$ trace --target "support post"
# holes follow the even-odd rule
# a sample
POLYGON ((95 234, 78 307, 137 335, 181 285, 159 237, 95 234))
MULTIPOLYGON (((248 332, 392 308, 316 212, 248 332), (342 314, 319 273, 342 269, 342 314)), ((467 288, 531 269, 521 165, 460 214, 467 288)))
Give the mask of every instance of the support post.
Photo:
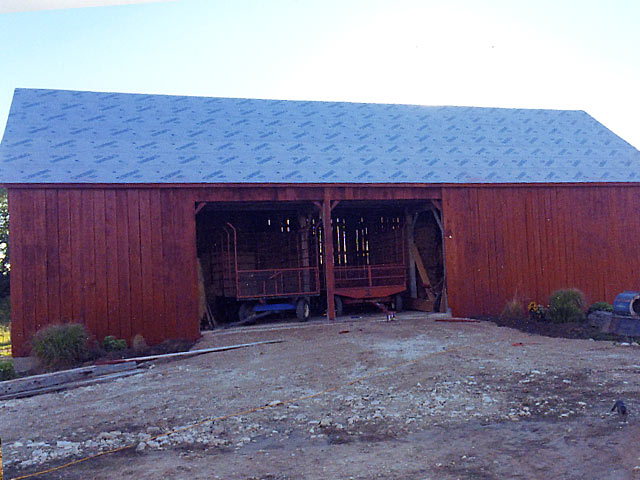
POLYGON ((334 294, 335 288, 333 238, 331 220, 331 201, 327 192, 325 191, 324 199, 322 205, 322 215, 324 238, 324 258, 327 298, 327 318, 334 321, 336 317, 335 308, 334 294))
POLYGON ((309 271, 310 263, 310 251, 308 229, 307 216, 300 214, 298 216, 298 222, 300 235, 299 242, 301 265, 297 266, 303 268, 301 286, 298 290, 306 293, 310 291, 310 269, 309 271))
POLYGON ((416 269, 415 260, 411 246, 414 242, 414 230, 418 214, 413 214, 407 211, 405 217, 406 239, 405 239, 407 247, 405 250, 408 252, 409 286, 410 297, 415 299, 417 296, 416 269))
POLYGON ((443 275, 443 282, 441 298, 440 311, 445 313, 448 312, 449 307, 448 303, 447 284, 446 256, 445 253, 445 243, 446 239, 444 227, 444 220, 443 209, 441 200, 431 200, 434 207, 433 211, 434 217, 441 231, 442 247, 443 275))

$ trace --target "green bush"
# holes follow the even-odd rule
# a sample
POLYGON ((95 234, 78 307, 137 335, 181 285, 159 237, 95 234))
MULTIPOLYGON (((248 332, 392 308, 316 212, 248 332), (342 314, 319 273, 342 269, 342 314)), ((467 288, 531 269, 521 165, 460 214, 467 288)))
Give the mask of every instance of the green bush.
POLYGON ((592 304, 589 308, 587 313, 591 313, 597 311, 613 312, 613 306, 606 302, 600 301, 592 304))
POLYGON ((586 302, 584 294, 578 289, 573 288, 569 289, 556 290, 550 297, 548 314, 553 322, 562 323, 579 321, 584 319, 584 313, 586 302))
POLYGON ((515 298, 506 303, 506 304, 499 317, 504 320, 522 320, 524 317, 524 308, 522 302, 515 298))
POLYGON ((118 339, 114 336, 105 336, 102 343, 103 349, 107 352, 119 351, 123 350, 127 348, 126 340, 122 339, 118 339))
POLYGON ((32 351, 45 366, 51 369, 61 368, 74 366, 88 359, 90 355, 89 342, 89 337, 83 325, 70 323, 66 324, 56 324, 45 327, 37 332, 31 340, 32 347, 32 351))
POLYGON ((0 381, 10 380, 16 378, 16 373, 14 369, 13 362, 9 360, 7 361, 0 361, 0 381))

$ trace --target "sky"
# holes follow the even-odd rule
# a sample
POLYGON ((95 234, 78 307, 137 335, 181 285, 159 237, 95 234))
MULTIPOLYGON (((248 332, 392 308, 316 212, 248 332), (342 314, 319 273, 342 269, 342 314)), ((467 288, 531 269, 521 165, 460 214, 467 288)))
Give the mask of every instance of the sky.
POLYGON ((640 0, 231 0, 178 0, 162 2, 127 0, 0 0, 0 133, 4 128, 14 88, 18 87, 251 98, 531 108, 576 109, 585 111, 630 143, 640 149, 640 0), (105 5, 71 8, 78 5, 105 5))

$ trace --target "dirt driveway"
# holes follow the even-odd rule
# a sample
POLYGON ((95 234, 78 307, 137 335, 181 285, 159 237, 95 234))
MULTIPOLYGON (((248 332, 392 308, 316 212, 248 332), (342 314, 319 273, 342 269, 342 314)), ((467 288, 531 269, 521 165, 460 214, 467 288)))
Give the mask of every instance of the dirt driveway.
POLYGON ((507 478, 566 479, 640 479, 640 346, 533 336, 489 323, 443 323, 418 313, 405 313, 392 323, 377 315, 330 325, 321 320, 304 324, 289 323, 207 333, 195 348, 282 338, 283 342, 148 366, 138 375, 65 392, 0 403, 0 427, 7 478, 13 478, 128 444, 135 447, 92 459, 36 478, 163 479, 367 479, 371 478, 434 479, 503 479, 507 478), (625 399, 631 411, 627 424, 608 411, 616 399, 625 399), (167 436, 157 436, 176 429, 184 429, 167 436))

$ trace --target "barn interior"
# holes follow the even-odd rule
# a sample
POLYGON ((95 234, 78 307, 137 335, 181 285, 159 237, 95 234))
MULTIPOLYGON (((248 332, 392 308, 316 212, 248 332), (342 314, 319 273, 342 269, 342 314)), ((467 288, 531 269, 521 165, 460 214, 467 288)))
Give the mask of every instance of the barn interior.
MULTIPOLYGON (((325 269, 325 239, 320 204, 313 202, 201 202, 196 204, 196 233, 199 276, 201 326, 214 328, 217 324, 252 323, 258 319, 276 314, 307 320, 311 314, 324 314, 327 308, 327 281, 325 269)), ((333 286, 336 314, 340 316, 347 309, 365 305, 374 305, 383 310, 399 311, 404 308, 438 312, 442 307, 445 274, 442 247, 441 216, 436 204, 429 202, 342 201, 334 203, 331 215, 333 255, 333 286)))

